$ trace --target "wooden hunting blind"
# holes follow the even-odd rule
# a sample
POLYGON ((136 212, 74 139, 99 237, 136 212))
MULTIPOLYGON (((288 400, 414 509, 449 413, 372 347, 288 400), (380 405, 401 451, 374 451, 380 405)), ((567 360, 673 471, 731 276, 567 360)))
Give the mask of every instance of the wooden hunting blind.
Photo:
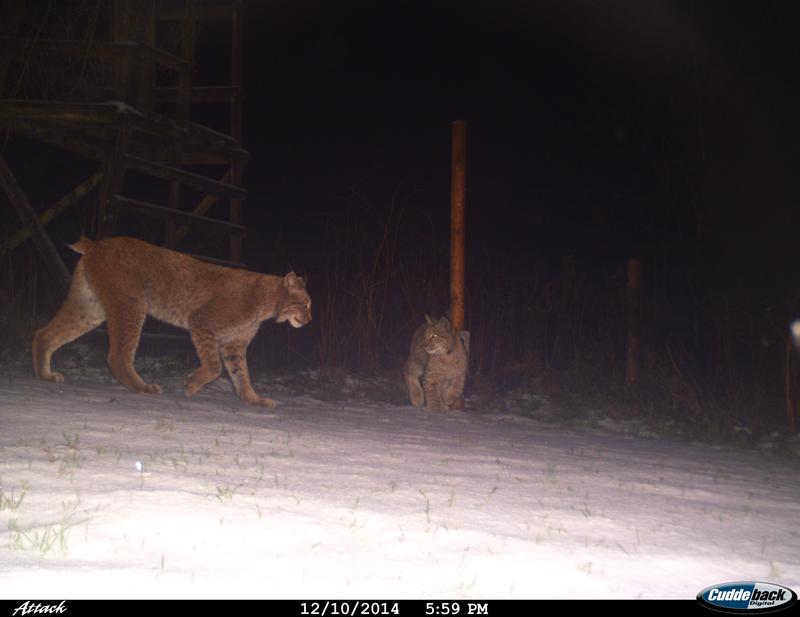
POLYGON ((23 223, 19 232, 0 239, 0 254, 8 252, 30 236, 53 273, 62 278, 67 269, 51 262, 59 259, 43 227, 90 192, 97 194, 85 234, 97 238, 115 235, 122 212, 163 221, 163 245, 175 249, 188 233, 197 230, 229 237, 227 257, 222 263, 240 264, 242 253, 242 202, 248 195, 241 185, 248 154, 242 147, 242 76, 243 0, 68 0, 50 5, 43 14, 41 3, 7 0, 0 19, 0 128, 95 161, 98 169, 88 178, 77 178, 73 190, 43 213, 35 213, 9 165, 0 157, 0 185, 23 223), (210 86, 196 55, 199 43, 221 49, 229 60, 224 84, 210 86), (163 199, 148 201, 126 195, 126 174, 133 171, 163 183, 163 199), (213 116, 226 119, 224 129, 192 122, 196 107, 217 106, 213 116), (220 43, 201 39, 225 33, 220 43), (216 204, 214 216, 208 211, 216 204))

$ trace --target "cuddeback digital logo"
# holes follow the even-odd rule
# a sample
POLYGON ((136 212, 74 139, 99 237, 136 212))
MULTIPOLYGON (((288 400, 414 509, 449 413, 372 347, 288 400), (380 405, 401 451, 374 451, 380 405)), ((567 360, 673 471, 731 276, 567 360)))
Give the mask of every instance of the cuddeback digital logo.
POLYGON ((788 608, 797 602, 798 597, 796 593, 789 588, 770 583, 748 581, 742 582, 725 583, 707 587, 697 594, 697 600, 705 607, 722 612, 733 613, 763 613, 777 611, 788 608))

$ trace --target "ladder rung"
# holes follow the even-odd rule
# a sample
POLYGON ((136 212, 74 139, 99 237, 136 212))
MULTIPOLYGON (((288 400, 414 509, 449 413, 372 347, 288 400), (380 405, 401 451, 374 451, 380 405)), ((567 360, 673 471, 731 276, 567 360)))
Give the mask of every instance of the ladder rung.
POLYGON ((179 168, 168 166, 132 155, 125 155, 125 161, 127 166, 154 176, 169 180, 177 180, 183 184, 210 194, 243 199, 247 198, 247 191, 240 187, 186 171, 179 168))
POLYGON ((175 221, 220 233, 236 236, 245 236, 247 231, 244 226, 213 218, 196 215, 185 211, 172 209, 147 202, 126 198, 115 194, 112 198, 113 204, 124 209, 157 218, 175 221))

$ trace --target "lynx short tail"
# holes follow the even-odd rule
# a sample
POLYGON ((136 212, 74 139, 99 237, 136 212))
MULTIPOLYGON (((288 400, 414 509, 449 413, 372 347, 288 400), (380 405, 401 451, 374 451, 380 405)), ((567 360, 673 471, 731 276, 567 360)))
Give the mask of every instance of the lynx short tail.
POLYGON ((84 236, 81 236, 77 242, 68 245, 72 250, 80 254, 85 254, 96 242, 84 236))

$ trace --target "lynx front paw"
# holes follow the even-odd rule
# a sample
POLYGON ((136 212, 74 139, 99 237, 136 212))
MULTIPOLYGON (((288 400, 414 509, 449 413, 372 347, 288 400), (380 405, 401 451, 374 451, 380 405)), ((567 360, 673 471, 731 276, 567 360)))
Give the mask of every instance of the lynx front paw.
POLYGON ((438 392, 434 391, 426 393, 424 410, 431 412, 441 412, 448 411, 448 406, 442 399, 438 392))

